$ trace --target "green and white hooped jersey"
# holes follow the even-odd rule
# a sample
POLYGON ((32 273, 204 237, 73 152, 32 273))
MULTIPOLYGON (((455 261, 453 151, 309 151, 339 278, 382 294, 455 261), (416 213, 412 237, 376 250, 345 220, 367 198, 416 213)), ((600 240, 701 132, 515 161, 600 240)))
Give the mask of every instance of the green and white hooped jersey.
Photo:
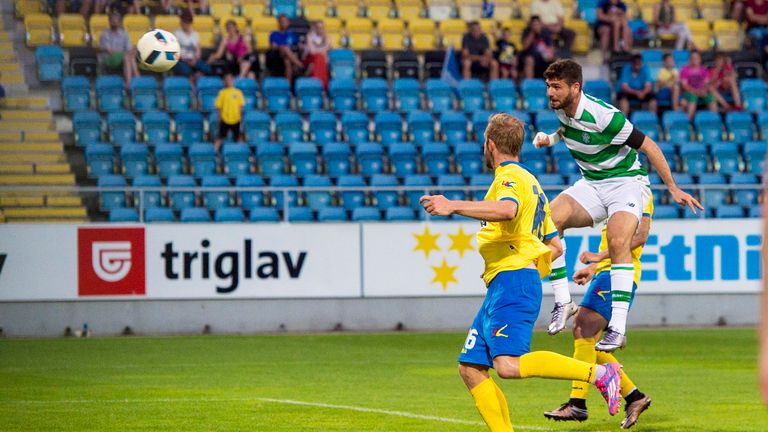
POLYGON ((559 118, 565 143, 580 168, 584 178, 591 181, 602 180, 619 177, 647 176, 647 172, 640 162, 636 149, 642 145, 644 135, 628 121, 620 110, 601 100, 582 92, 574 118, 568 117, 563 110, 555 110, 559 118))

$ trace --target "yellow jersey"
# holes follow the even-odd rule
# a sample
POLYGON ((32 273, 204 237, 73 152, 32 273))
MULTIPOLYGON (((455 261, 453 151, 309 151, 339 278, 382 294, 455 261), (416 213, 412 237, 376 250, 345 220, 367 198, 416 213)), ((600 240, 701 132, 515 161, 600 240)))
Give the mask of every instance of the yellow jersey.
MULTIPOLYGON (((642 254, 643 246, 642 244, 631 251, 633 264, 635 269, 634 280, 636 286, 639 286, 641 275, 641 266, 640 259, 642 254)), ((609 256, 599 262, 596 267, 596 275, 603 271, 610 271, 611 265, 611 260, 609 256)), ((645 208, 642 216, 652 218, 654 208, 652 195, 651 195, 645 208)), ((607 233, 607 223, 602 230, 602 237, 598 252, 602 252, 608 249, 606 231, 607 233)))
POLYGON ((493 200, 510 200, 517 203, 517 214, 513 219, 499 222, 482 222, 482 229, 477 233, 478 249, 485 262, 484 280, 487 287, 499 272, 523 269, 534 263, 543 279, 551 273, 551 250, 543 242, 557 235, 557 230, 551 218, 548 200, 534 175, 520 164, 513 161, 506 161, 496 168, 493 182, 484 199, 488 201, 493 200))
POLYGON ((220 121, 224 122, 225 124, 232 125, 239 123, 242 117, 242 109, 245 104, 244 97, 240 89, 234 88, 223 88, 218 94, 215 100, 215 106, 220 112, 220 121))

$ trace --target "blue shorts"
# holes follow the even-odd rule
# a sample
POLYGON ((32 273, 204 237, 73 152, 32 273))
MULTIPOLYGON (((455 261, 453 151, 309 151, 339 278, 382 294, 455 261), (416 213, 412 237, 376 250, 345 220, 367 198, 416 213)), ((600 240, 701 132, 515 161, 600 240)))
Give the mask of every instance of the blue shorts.
POLYGON ((500 355, 520 356, 529 352, 534 325, 540 310, 542 298, 542 285, 538 270, 526 269, 501 272, 491 281, 484 301, 474 320, 458 360, 459 362, 483 365, 493 368, 493 358, 500 355))
MULTIPOLYGON (((612 314, 611 303, 612 305, 611 286, 610 271, 602 271, 593 278, 579 306, 586 307, 593 310, 602 316, 606 321, 610 321, 612 314)), ((630 302, 630 309, 631 307, 637 286, 634 282, 630 302)))

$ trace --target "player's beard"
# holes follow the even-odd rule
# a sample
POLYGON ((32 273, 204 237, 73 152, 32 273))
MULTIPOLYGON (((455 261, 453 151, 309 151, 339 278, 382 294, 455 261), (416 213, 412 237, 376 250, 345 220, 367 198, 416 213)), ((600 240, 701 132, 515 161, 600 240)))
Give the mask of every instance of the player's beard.
POLYGON ((550 106, 552 109, 559 110, 566 110, 566 112, 573 103, 575 98, 574 93, 570 92, 569 92, 565 98, 556 106, 553 103, 551 99, 550 102, 550 106))
POLYGON ((483 147, 483 153, 485 164, 488 169, 492 170, 494 169, 494 165, 492 156, 488 148, 488 141, 486 140, 483 147))

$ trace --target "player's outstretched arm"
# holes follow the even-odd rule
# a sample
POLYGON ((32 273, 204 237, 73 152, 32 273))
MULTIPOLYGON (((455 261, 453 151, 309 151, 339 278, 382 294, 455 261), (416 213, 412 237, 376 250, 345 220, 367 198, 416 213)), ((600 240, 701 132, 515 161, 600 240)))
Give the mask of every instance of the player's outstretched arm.
POLYGON ((639 150, 643 152, 647 157, 649 162, 654 168, 668 189, 674 201, 682 206, 687 206, 696 214, 696 209, 704 210, 703 206, 693 197, 681 189, 676 183, 672 175, 671 170, 661 150, 653 140, 646 136, 639 150))
POLYGON ((517 211, 517 203, 511 200, 487 201, 472 201, 450 200, 442 195, 424 195, 419 199, 426 212, 433 216, 449 216, 455 213, 467 217, 490 222, 496 222, 513 219, 516 215, 517 211))

